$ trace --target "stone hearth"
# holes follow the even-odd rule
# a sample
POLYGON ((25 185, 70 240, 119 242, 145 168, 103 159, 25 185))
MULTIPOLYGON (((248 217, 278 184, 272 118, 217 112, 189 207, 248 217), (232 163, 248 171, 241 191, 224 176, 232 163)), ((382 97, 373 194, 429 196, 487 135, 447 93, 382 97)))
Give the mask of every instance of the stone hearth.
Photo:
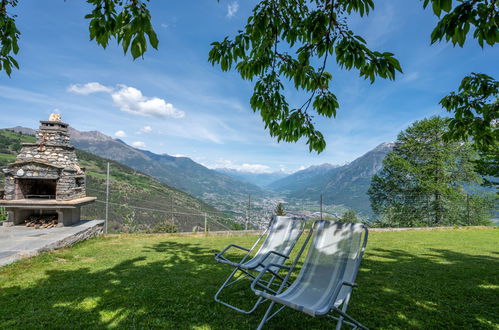
POLYGON ((94 201, 96 197, 87 197, 85 187, 86 183, 84 169, 79 166, 74 147, 69 144, 70 140, 68 129, 68 124, 61 122, 59 115, 52 115, 48 121, 40 121, 40 128, 36 133, 37 143, 23 143, 22 148, 15 162, 11 164, 3 171, 5 175, 5 181, 3 199, 0 200, 0 206, 5 207, 8 215, 7 221, 3 222, 4 226, 23 224, 26 217, 51 214, 57 215, 58 226, 68 226, 80 221, 80 207, 94 201))

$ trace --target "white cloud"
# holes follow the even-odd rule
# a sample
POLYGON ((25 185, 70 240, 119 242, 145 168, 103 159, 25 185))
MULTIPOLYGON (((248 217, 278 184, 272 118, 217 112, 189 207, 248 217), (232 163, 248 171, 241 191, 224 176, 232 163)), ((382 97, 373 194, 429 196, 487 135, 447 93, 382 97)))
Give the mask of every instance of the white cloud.
POLYGON ((155 97, 151 98, 145 97, 140 90, 124 85, 119 85, 120 89, 111 93, 111 96, 116 106, 118 106, 122 111, 138 115, 147 116, 151 116, 159 118, 164 118, 168 117, 177 118, 181 118, 185 116, 184 112, 175 108, 171 103, 168 103, 163 99, 155 97))
POLYGON ((410 72, 412 73, 404 74, 402 80, 402 81, 407 82, 413 81, 419 78, 419 72, 410 72))
POLYGON ((237 167, 236 170, 243 172, 258 173, 271 173, 273 172, 271 168, 269 166, 261 164, 253 164, 243 163, 243 164, 237 167))
POLYGON ((242 172, 257 173, 270 173, 275 172, 269 166, 261 164, 252 164, 246 163, 240 164, 236 164, 230 160, 218 160, 214 167, 210 167, 213 168, 223 168, 230 169, 242 172))
POLYGON ((232 18, 237 12, 239 8, 239 5, 237 1, 233 1, 232 3, 228 4, 227 9, 227 17, 232 18))
POLYGON ((132 143, 132 146, 137 148, 144 149, 146 148, 146 144, 144 142, 140 141, 136 141, 132 143))
POLYGON ((178 158, 179 157, 188 157, 186 155, 182 154, 174 154, 171 156, 176 157, 178 158))
POLYGON ((92 93, 103 92, 111 95, 115 105, 122 111, 138 115, 149 116, 160 118, 172 117, 173 118, 181 118, 185 116, 185 112, 177 109, 170 103, 168 103, 163 99, 156 97, 152 97, 152 98, 144 96, 141 91, 135 88, 124 85, 120 85, 116 88, 107 87, 97 82, 92 82, 84 84, 72 84, 66 89, 70 92, 78 94, 87 95, 92 93))
POLYGON ((141 131, 145 133, 148 133, 152 131, 152 127, 150 126, 143 126, 145 127, 141 128, 141 131))
POLYGON ((88 82, 90 83, 82 84, 72 84, 66 89, 70 92, 77 94, 87 95, 93 93, 101 92, 110 93, 114 90, 110 87, 105 86, 97 82, 88 82))
POLYGON ((123 138, 128 136, 127 135, 123 130, 119 130, 115 132, 114 135, 115 136, 119 138, 123 138))

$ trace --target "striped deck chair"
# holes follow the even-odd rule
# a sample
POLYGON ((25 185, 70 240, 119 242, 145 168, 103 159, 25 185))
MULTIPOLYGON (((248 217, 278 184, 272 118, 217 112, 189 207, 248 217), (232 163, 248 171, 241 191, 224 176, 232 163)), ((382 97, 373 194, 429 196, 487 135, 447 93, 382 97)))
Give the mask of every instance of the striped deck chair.
POLYGON ((367 242, 368 234, 367 228, 359 223, 344 223, 319 220, 314 223, 312 230, 301 249, 297 257, 291 266, 277 265, 270 264, 256 277, 251 286, 252 290, 260 297, 270 300, 271 302, 258 328, 262 329, 263 325, 285 307, 291 308, 305 313, 313 317, 326 316, 337 320, 337 329, 341 329, 343 322, 355 328, 368 329, 346 313, 353 287, 356 286, 355 280, 367 242), (282 285, 275 291, 260 281, 263 275, 274 267, 289 270, 282 285), (285 285, 310 239, 311 244, 302 267, 295 280, 287 288, 285 285), (276 304, 282 305, 271 315, 272 310, 276 304))
MULTIPOLYGON (((282 216, 276 216, 271 219, 268 227, 265 231, 257 240, 250 249, 245 248, 234 244, 228 246, 220 252, 215 255, 215 260, 221 263, 229 265, 234 268, 229 276, 216 293, 214 299, 218 302, 239 312, 249 314, 253 312, 261 303, 265 301, 264 297, 259 297, 253 307, 248 310, 242 309, 223 301, 219 297, 223 290, 241 280, 248 279, 253 280, 257 274, 270 264, 277 265, 282 265, 289 258, 289 254, 304 230, 305 220, 301 218, 282 216), (227 259, 223 254, 231 248, 236 248, 247 252, 243 258, 238 262, 234 262, 227 259), (251 258, 251 255, 262 239, 264 240, 257 252, 251 258), (243 273, 241 277, 234 279, 237 272, 243 273)), ((274 273, 268 283, 269 286, 275 278, 284 279, 278 273, 280 269, 277 267, 272 267, 268 270, 274 273)))

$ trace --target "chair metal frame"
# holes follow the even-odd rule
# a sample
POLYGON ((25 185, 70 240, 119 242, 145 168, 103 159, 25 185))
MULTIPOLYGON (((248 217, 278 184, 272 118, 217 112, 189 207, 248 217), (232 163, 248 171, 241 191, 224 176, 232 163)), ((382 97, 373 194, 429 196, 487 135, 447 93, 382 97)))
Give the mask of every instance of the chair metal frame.
POLYGON ((280 267, 277 266, 273 268, 266 267, 265 260, 274 254, 282 258, 282 264, 270 263, 273 265, 282 265, 285 261, 289 259, 289 255, 304 231, 306 222, 303 218, 290 217, 292 221, 300 221, 299 233, 296 238, 291 244, 288 254, 283 254, 276 251, 269 251, 263 255, 262 260, 256 265, 250 268, 244 266, 246 262, 249 262, 253 259, 259 257, 258 254, 254 255, 251 259, 248 259, 263 238, 266 237, 262 245, 271 237, 271 230, 273 223, 277 219, 273 217, 265 231, 263 232, 255 242, 250 249, 235 244, 231 244, 215 255, 215 260, 218 262, 229 265, 234 267, 234 269, 216 293, 214 297, 215 301, 244 314, 250 314, 255 311, 258 306, 266 301, 264 297, 259 297, 251 308, 247 310, 232 305, 220 299, 219 296, 224 289, 236 283, 249 277, 249 278, 254 280, 257 275, 250 272, 260 268, 265 269, 272 274, 270 280, 266 281, 267 285, 271 286, 274 280, 277 278, 283 281, 285 280, 284 276, 279 275, 280 267), (233 262, 222 255, 232 248, 236 248, 247 252, 246 253, 239 262, 233 262), (245 274, 241 277, 231 281, 238 272, 245 274))
MULTIPOLYGON (((277 301, 272 298, 282 293, 288 287, 285 284, 289 283, 289 278, 296 266, 299 260, 315 231, 315 228, 319 222, 328 220, 316 220, 297 256, 291 266, 272 264, 267 265, 253 281, 250 288, 259 296, 272 301, 271 302, 266 312, 257 329, 262 329, 264 324, 286 307, 294 308, 290 306, 283 305, 271 314, 273 308, 277 301), (288 271, 281 285, 277 291, 260 282, 262 277, 269 271, 270 267, 274 267, 284 269, 288 271), (258 290, 257 287, 263 289, 264 291, 258 290), (273 293, 268 294, 267 292, 273 293)), ((348 305, 350 300, 353 287, 358 286, 354 283, 343 280, 337 283, 329 302, 329 310, 325 313, 315 313, 314 316, 321 317, 328 317, 337 320, 336 330, 340 330, 343 323, 350 325, 354 329, 360 328, 367 330, 369 329, 346 313, 348 305), (339 306, 335 306, 336 299, 341 290, 345 286, 350 287, 343 302, 339 306), (339 316, 334 316, 335 312, 339 316)), ((358 250, 355 259, 355 266, 352 275, 352 279, 356 278, 367 243, 368 237, 368 230, 366 226, 362 225, 364 233, 364 237, 358 250)), ((345 224, 340 222, 336 223, 345 224)))

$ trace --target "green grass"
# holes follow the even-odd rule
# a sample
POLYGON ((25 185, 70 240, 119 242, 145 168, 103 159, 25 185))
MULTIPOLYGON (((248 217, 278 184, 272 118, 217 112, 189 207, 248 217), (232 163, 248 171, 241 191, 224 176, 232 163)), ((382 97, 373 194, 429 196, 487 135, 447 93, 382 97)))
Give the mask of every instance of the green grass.
MULTIPOLYGON (((49 253, 0 268, 0 329, 24 328, 109 328, 232 329, 251 329, 256 327, 266 309, 262 306, 252 315, 242 315, 213 301, 213 295, 229 272, 228 266, 217 264, 213 259, 213 253, 234 242, 249 247, 255 236, 227 237, 191 237, 156 235, 122 235, 89 240, 71 248, 49 253)), ((370 234, 368 246, 357 280, 359 287, 355 289, 349 309, 350 314, 371 328, 398 329, 470 329, 475 328, 498 329, 499 325, 499 229, 470 229, 465 230, 390 232, 370 234)), ((333 327, 332 320, 310 317, 302 313, 287 309, 268 323, 268 329, 329 329, 333 327)), ((239 303, 254 297, 246 288, 232 294, 228 297, 239 303)))

